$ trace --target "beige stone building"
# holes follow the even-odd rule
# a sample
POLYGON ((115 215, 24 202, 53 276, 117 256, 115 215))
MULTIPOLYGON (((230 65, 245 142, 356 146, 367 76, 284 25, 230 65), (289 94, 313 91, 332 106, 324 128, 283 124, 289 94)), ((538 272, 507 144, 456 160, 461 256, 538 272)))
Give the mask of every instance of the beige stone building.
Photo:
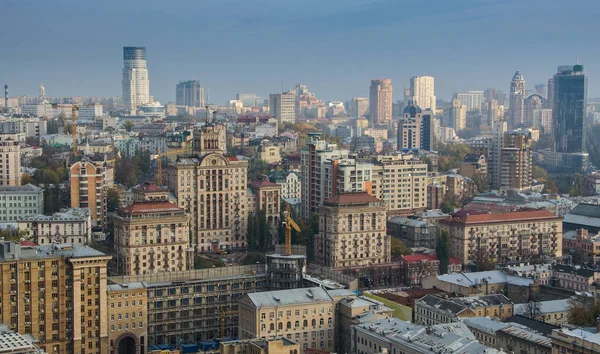
POLYGON ((600 333, 593 334, 582 330, 571 330, 564 328, 559 329, 554 329, 550 336, 552 347, 552 354, 573 353, 596 353, 600 352, 600 333))
POLYGON ((119 354, 123 353, 134 354, 146 354, 147 346, 147 291, 143 283, 137 282, 124 284, 111 284, 107 286, 107 305, 109 333, 108 331, 109 354, 119 354))
POLYGON ((239 323, 238 334, 240 339, 251 339, 258 338, 265 339, 283 337, 290 339, 301 345, 303 351, 309 348, 333 352, 336 347, 335 338, 336 318, 336 304, 344 298, 357 296, 350 290, 335 290, 329 291, 319 287, 312 288, 306 288, 264 292, 247 294, 241 298, 239 305, 239 323))
POLYGON ((150 201, 135 203, 119 210, 114 218, 114 244, 118 268, 123 275, 178 271, 186 270, 192 266, 188 260, 193 259, 189 238, 190 234, 189 217, 184 210, 166 201, 150 201))
POLYGON ((54 243, 67 243, 81 245, 85 245, 91 241, 91 234, 92 226, 90 210, 81 208, 72 208, 53 214, 52 216, 42 215, 29 216, 18 219, 18 228, 26 232, 29 239, 40 245, 48 245, 54 243))
POLYGON ((391 259, 390 236, 386 234, 386 206, 378 199, 365 192, 341 194, 326 200, 319 213, 319 232, 315 237, 315 258, 318 263, 333 268, 341 268, 372 265, 389 263, 391 259))
POLYGON ((262 209, 265 212, 267 221, 271 227, 273 242, 277 241, 277 237, 278 227, 280 223, 281 207, 281 185, 264 180, 260 181, 254 181, 250 183, 250 190, 254 197, 248 199, 254 201, 253 205, 249 205, 248 213, 252 212, 254 216, 258 216, 258 214, 262 209))
POLYGON ((427 186, 428 182, 427 171, 427 164, 415 158, 411 155, 379 155, 373 160, 372 181, 372 190, 371 194, 383 201, 387 205, 389 214, 414 214, 427 209, 427 186))
POLYGON ((393 97, 393 88, 391 79, 378 79, 376 80, 371 80, 370 93, 370 110, 371 126, 383 126, 389 123, 392 119, 393 97))
POLYGON ((104 166, 98 166, 85 157, 79 161, 70 166, 70 186, 71 208, 89 208, 91 213, 91 218, 93 223, 99 225, 106 225, 107 221, 107 191, 106 174, 107 168, 104 166))
POLYGON ((488 167, 487 162, 485 155, 481 154, 467 154, 464 158, 460 165, 459 170, 459 174, 464 177, 473 178, 477 173, 483 178, 487 178, 488 167))
POLYGON ((529 132, 510 132, 505 134, 503 147, 501 151, 501 190, 517 189, 518 190, 531 189, 533 181, 533 171, 532 140, 529 132))
POLYGON ((278 338, 274 339, 263 339, 243 340, 239 340, 227 342, 222 342, 220 345, 220 354, 297 354, 301 353, 300 345, 286 338, 278 338))
POLYGON ((242 161, 235 157, 225 155, 226 149, 225 127, 218 124, 209 124, 194 134, 194 146, 192 155, 181 155, 174 161, 168 163, 164 171, 165 183, 177 198, 177 205, 184 210, 189 210, 192 215, 192 241, 198 252, 216 252, 221 249, 246 247, 247 239, 247 181, 248 161, 242 161))
POLYGON ((470 214, 463 209, 448 219, 439 221, 439 228, 448 232, 450 236, 451 250, 451 256, 456 258, 464 264, 474 263, 484 255, 493 263, 508 260, 524 260, 535 256, 556 257, 562 256, 562 218, 544 210, 535 210, 512 212, 497 214, 470 214))
POLYGON ((111 257, 85 246, 61 245, 29 247, 10 242, 2 241, 0 245, 0 275, 3 280, 0 285, 3 308, 0 317, 1 322, 7 324, 12 331, 30 334, 39 340, 39 347, 49 353, 97 353, 101 354, 108 353, 108 334, 106 298, 107 274, 107 264, 111 257))
POLYGON ((0 135, 0 186, 21 186, 21 174, 20 170, 21 162, 20 144, 17 139, 17 135, 8 134, 4 135, 0 135))
POLYGON ((269 164, 273 164, 277 163, 281 161, 280 146, 271 144, 267 141, 260 144, 256 151, 256 158, 261 160, 269 164))

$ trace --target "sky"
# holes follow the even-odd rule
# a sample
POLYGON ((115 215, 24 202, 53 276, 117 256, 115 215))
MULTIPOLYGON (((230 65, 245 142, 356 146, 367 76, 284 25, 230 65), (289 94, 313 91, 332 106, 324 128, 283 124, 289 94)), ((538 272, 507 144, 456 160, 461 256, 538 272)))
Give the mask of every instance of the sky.
POLYGON ((39 84, 43 81, 47 96, 121 96, 122 46, 146 46, 151 95, 163 103, 174 101, 177 81, 195 78, 210 90, 210 103, 222 104, 239 93, 256 93, 265 98, 272 93, 303 83, 322 100, 348 100, 354 97, 368 97, 370 79, 391 78, 394 86, 394 100, 403 99, 403 88, 408 87, 410 77, 418 75, 434 75, 436 96, 447 100, 456 92, 493 87, 507 92, 514 72, 520 69, 530 90, 537 83, 546 83, 559 65, 574 64, 577 56, 589 78, 588 97, 600 97, 600 42, 599 31, 600 0, 368 0, 145 0, 141 1, 123 0, 0 0, 3 36, 0 45, 0 85, 9 84, 9 95, 37 95, 39 84))

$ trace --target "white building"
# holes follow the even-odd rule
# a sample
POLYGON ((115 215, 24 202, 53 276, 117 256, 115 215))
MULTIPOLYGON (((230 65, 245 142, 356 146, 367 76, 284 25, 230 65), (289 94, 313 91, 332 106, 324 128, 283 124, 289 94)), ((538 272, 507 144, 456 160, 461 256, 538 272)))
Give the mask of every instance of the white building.
POLYGON ((533 127, 542 130, 544 134, 551 134, 553 130, 552 127, 553 123, 552 122, 552 109, 534 109, 533 112, 533 127))
POLYGON ((291 170, 285 171, 277 170, 279 171, 272 171, 269 176, 269 180, 273 183, 279 184, 281 187, 281 198, 285 200, 291 199, 300 201, 301 195, 301 179, 299 171, 295 170, 291 170))
POLYGON ((448 127, 452 128, 456 131, 462 130, 466 128, 466 117, 467 107, 460 100, 456 98, 452 100, 452 104, 448 111, 448 119, 447 123, 448 127))
POLYGON ((436 109, 435 82, 434 78, 430 76, 415 76, 410 79, 410 98, 413 102, 424 110, 429 108, 435 115, 436 109))
POLYGON ((473 111, 481 111, 484 100, 484 91, 468 91, 466 92, 456 93, 456 98, 460 100, 461 103, 465 105, 468 112, 473 111))
POLYGON ((54 214, 52 216, 42 215, 35 215, 23 217, 17 220, 19 229, 28 232, 29 238, 39 245, 48 245, 54 243, 62 244, 67 243, 81 245, 88 244, 91 240, 91 233, 92 227, 90 210, 86 208, 70 208, 54 214))
POLYGON ((22 186, 0 186, 0 222, 14 222, 19 218, 31 215, 36 215, 43 214, 44 210, 44 205, 43 190, 36 186, 29 184, 22 186))
POLYGON ((81 124, 95 124, 96 117, 101 117, 103 114, 103 106, 99 104, 95 104, 88 106, 82 106, 78 108, 78 117, 77 122, 81 124))
POLYGON ((0 186, 21 186, 20 163, 21 159, 20 146, 19 142, 14 134, 8 134, 4 135, 0 135, 0 186))
POLYGON ((24 134, 25 137, 39 137, 43 135, 47 134, 47 122, 45 119, 34 117, 36 118, 12 118, 0 117, 0 134, 24 134))
POLYGON ((146 65, 146 47, 123 47, 124 61, 122 87, 122 94, 124 107, 134 114, 137 107, 143 104, 150 103, 148 71, 146 65))
POLYGON ((277 120, 278 124, 281 124, 285 122, 294 123, 296 119, 295 112, 295 106, 296 92, 292 90, 284 93, 270 94, 269 99, 269 106, 270 112, 277 120))

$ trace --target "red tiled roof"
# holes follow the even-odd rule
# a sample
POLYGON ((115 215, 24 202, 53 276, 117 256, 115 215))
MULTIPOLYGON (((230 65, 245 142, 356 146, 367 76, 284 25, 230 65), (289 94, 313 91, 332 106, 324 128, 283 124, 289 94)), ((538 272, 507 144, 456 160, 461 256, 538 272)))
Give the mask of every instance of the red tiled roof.
POLYGON ((452 257, 450 259, 450 264, 462 264, 462 262, 456 258, 452 257))
POLYGON ((327 205, 345 205, 360 204, 375 203, 379 203, 382 201, 377 198, 365 192, 358 193, 345 193, 332 197, 323 202, 327 205))
POLYGON ((559 218, 554 214, 544 210, 525 210, 523 211, 492 214, 468 211, 466 212, 456 212, 450 220, 440 220, 441 223, 456 223, 469 224, 488 223, 501 222, 522 221, 544 219, 554 219, 559 218))
POLYGON ((164 190, 153 183, 144 183, 138 188, 140 189, 149 192, 164 192, 164 190))
POLYGON ((122 213, 129 215, 136 215, 150 213, 162 213, 179 212, 184 210, 167 201, 152 201, 150 202, 140 202, 132 204, 118 211, 122 213))
POLYGON ((235 156, 228 156, 227 159, 229 161, 239 161, 239 159, 235 156))
POLYGON ((25 247, 33 247, 38 246, 33 242, 28 240, 24 240, 19 242, 20 246, 25 247))
POLYGON ((436 261, 438 260, 436 256, 434 255, 419 254, 416 254, 412 255, 403 255, 402 258, 405 261, 409 263, 415 263, 425 261, 436 261))

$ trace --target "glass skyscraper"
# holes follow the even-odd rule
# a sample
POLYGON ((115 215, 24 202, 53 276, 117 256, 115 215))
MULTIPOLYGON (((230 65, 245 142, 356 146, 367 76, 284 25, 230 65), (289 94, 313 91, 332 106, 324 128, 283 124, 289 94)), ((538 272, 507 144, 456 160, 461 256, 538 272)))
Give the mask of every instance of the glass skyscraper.
POLYGON ((554 151, 560 153, 575 154, 585 152, 585 123, 587 96, 587 77, 583 73, 583 65, 568 66, 559 66, 558 73, 554 75, 553 100, 553 111, 552 115, 553 119, 554 151))

